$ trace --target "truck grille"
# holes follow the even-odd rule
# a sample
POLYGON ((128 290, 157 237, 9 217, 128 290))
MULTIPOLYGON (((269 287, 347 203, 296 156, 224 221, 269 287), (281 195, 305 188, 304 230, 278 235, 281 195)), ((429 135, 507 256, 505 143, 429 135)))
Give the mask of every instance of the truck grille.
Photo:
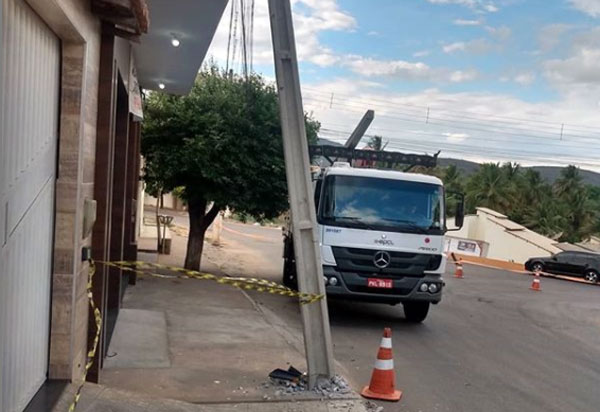
POLYGON ((343 272, 351 272, 368 275, 377 274, 378 276, 385 275, 397 275, 418 276, 422 275, 425 270, 434 270, 440 267, 441 261, 441 255, 436 255, 390 251, 386 251, 390 256, 391 260, 389 265, 385 268, 381 269, 376 266, 374 262, 375 254, 380 250, 376 249, 346 248, 341 247, 331 247, 336 260, 338 269, 343 272))

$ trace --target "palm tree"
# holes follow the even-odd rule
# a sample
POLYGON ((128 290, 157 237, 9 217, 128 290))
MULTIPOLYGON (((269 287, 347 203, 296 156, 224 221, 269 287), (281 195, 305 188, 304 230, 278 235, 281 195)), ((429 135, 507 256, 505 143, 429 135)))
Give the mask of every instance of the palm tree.
POLYGON ((521 169, 519 163, 507 162, 502 165, 502 170, 504 173, 508 181, 512 183, 516 182, 520 178, 521 174, 521 169))
POLYGON ((598 216, 591 198, 589 189, 583 183, 583 179, 578 168, 575 166, 571 165, 562 169, 559 177, 554 184, 554 192, 558 201, 564 205, 564 233, 560 240, 571 242, 578 242, 584 240, 590 236, 594 231, 598 216))
POLYGON ((565 233, 561 239, 570 242, 579 242, 588 239, 590 235, 594 232, 594 227, 597 220, 597 214, 586 190, 582 189, 568 194, 566 197, 565 208, 566 206, 566 217, 565 233))
POLYGON ((446 188, 451 191, 462 191, 464 186, 463 182, 463 178, 461 173, 457 166, 453 164, 445 168, 442 179, 446 188))
POLYGON ((583 179, 580 173, 579 168, 573 165, 569 165, 561 170, 560 176, 556 181, 554 185, 555 192, 558 196, 562 196, 568 193, 572 193, 579 190, 583 187, 583 179))
POLYGON ((525 210, 522 224, 528 228, 546 236, 555 237, 563 232, 565 221, 561 208, 562 205, 552 201, 551 191, 549 187, 546 187, 546 190, 540 190, 538 193, 538 201, 531 203, 525 210))
POLYGON ((467 202, 469 210, 472 211, 477 207, 482 206, 504 213, 510 210, 512 200, 506 176, 499 164, 489 163, 481 165, 477 173, 471 176, 467 184, 467 202))

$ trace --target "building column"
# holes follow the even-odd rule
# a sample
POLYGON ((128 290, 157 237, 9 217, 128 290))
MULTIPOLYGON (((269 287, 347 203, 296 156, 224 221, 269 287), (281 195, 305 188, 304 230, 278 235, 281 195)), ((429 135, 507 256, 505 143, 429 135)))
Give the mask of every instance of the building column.
MULTIPOLYGON (((117 73, 115 58, 115 37, 110 31, 109 25, 103 24, 101 39, 99 79, 97 129, 94 194, 97 204, 97 218, 92 235, 92 258, 98 261, 110 261, 111 214, 112 210, 112 190, 114 158, 114 146, 116 119, 117 73)), ((94 302, 101 313, 105 314, 107 306, 107 281, 108 271, 106 266, 97 264, 93 288, 94 302)), ((93 364, 88 373, 87 379, 92 382, 98 383, 104 357, 105 328, 103 328, 93 364)), ((90 312, 89 321, 88 345, 91 348, 95 335, 96 327, 93 314, 90 312)))

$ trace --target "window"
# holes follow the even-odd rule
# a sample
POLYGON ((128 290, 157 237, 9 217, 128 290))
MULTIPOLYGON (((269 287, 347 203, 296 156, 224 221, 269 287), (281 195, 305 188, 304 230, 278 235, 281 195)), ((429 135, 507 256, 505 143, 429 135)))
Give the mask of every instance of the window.
POLYGON ((320 213, 321 223, 329 225, 417 233, 432 233, 441 232, 443 228, 443 191, 441 186, 433 184, 400 180, 354 176, 335 176, 327 176, 324 184, 322 204, 320 213))

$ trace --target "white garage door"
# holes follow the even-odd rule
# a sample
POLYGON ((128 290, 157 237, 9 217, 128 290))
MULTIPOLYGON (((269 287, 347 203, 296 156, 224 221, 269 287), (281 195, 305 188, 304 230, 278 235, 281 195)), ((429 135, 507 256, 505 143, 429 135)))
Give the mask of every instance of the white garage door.
POLYGON ((0 365, 0 412, 22 411, 46 378, 48 362, 50 294, 53 243, 54 195, 57 146, 60 73, 60 41, 37 15, 21 0, 0 0, 2 4, 0 88, 0 365))

